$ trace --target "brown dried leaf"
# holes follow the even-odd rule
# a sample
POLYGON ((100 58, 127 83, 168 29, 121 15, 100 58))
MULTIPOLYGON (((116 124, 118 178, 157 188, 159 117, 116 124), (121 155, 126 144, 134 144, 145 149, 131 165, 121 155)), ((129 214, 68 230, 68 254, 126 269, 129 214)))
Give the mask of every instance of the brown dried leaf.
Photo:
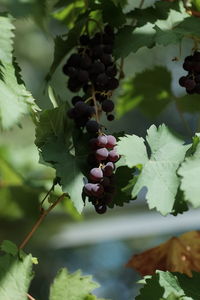
POLYGON ((200 231, 192 231, 184 234, 178 237, 173 237, 169 240, 167 242, 163 243, 156 247, 150 249, 140 254, 134 255, 131 259, 127 264, 127 266, 136 269, 142 276, 154 274, 156 270, 160 270, 167 271, 184 273, 190 277, 192 277, 192 271, 200 272, 200 231))

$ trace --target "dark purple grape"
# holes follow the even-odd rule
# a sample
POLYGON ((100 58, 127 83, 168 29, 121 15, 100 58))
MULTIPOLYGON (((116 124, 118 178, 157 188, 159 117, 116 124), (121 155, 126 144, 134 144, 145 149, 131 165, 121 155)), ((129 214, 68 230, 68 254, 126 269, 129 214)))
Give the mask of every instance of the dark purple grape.
POLYGON ((101 197, 104 193, 104 187, 100 184, 93 184, 92 189, 92 195, 95 197, 101 197))
POLYGON ((92 64, 92 61, 88 55, 86 55, 82 57, 81 60, 80 64, 80 68, 85 69, 86 69, 86 70, 90 68, 92 64))
POLYGON ((111 114, 107 115, 107 120, 109 121, 113 121, 115 118, 115 116, 111 114))
POLYGON ((84 127, 86 123, 88 120, 88 118, 84 116, 80 117, 75 119, 75 124, 79 127, 84 127))
POLYGON ((200 73, 200 61, 198 62, 196 62, 194 66, 194 70, 195 72, 200 73))
POLYGON ((200 83, 200 74, 195 76, 195 81, 198 83, 200 83))
POLYGON ((191 90, 188 90, 186 89, 187 94, 194 94, 195 92, 195 88, 191 90))
POLYGON ((90 44, 92 48, 93 47, 100 44, 102 39, 102 36, 100 32, 99 32, 97 33, 96 33, 94 37, 90 40, 90 44))
POLYGON ((103 171, 104 176, 110 177, 112 175, 115 168, 114 164, 111 162, 109 162, 104 166, 103 171))
POLYGON ((81 57, 80 55, 75 53, 76 54, 72 54, 69 58, 67 62, 67 65, 71 67, 79 67, 81 61, 81 57))
POLYGON ((183 65, 183 69, 187 71, 193 71, 194 69, 194 63, 195 62, 191 61, 187 60, 189 61, 185 61, 183 65))
POLYGON ((200 52, 196 51, 195 51, 193 56, 194 60, 199 61, 200 61, 200 52))
POLYGON ((100 147, 105 147, 107 144, 107 136, 103 135, 99 135, 101 136, 98 136, 97 141, 97 145, 100 147))
POLYGON ((72 104, 74 105, 78 102, 83 101, 82 97, 78 96, 74 96, 71 100, 72 104))
POLYGON ((187 77, 187 80, 185 82, 185 86, 188 91, 190 91, 194 89, 196 85, 196 82, 192 79, 188 79, 187 77))
POLYGON ((111 78, 109 81, 107 86, 108 90, 112 90, 116 89, 119 85, 119 81, 115 78, 111 78))
POLYGON ((99 166, 99 162, 96 160, 95 155, 96 154, 92 153, 88 155, 87 161, 90 166, 94 167, 98 167, 99 166))
POLYGON ((92 170, 91 168, 90 175, 90 179, 95 182, 100 182, 100 181, 103 177, 103 173, 101 169, 102 168, 93 168, 92 170))
POLYGON ((81 35, 79 39, 81 45, 85 46, 89 44, 90 40, 89 36, 86 34, 82 35, 81 35))
POLYGON ((100 103, 104 101, 106 98, 107 100, 107 96, 103 95, 99 93, 97 93, 96 96, 96 100, 100 102, 100 103))
POLYGON ((114 35, 109 35, 105 33, 104 35, 103 33, 103 43, 107 45, 107 44, 111 44, 111 46, 114 42, 114 35))
POLYGON ((88 104, 86 114, 89 118, 93 116, 95 114, 95 110, 94 107, 93 107, 89 105, 88 104))
POLYGON ((85 70, 79 70, 77 77, 80 82, 83 83, 87 83, 87 82, 89 79, 89 73, 85 70))
POLYGON ((99 122, 98 124, 95 120, 89 120, 86 124, 86 129, 88 132, 89 133, 97 133, 100 128, 99 122))
POLYGON ((103 48, 103 46, 102 45, 98 45, 94 47, 92 51, 93 58, 97 59, 102 57, 103 53, 104 53, 103 48))
POLYGON ((185 87, 185 83, 187 79, 187 77, 186 76, 182 76, 179 80, 179 85, 183 87, 185 87))
POLYGON ((97 213, 100 214, 104 214, 106 212, 107 208, 105 204, 99 204, 94 206, 97 213))
POLYGON ((102 161, 107 159, 108 155, 109 154, 107 149, 105 148, 99 148, 101 149, 97 149, 95 153, 96 158, 98 161, 102 161))
POLYGON ((111 162, 115 162, 119 160, 120 157, 119 154, 117 154, 116 150, 111 150, 109 153, 108 158, 111 162))
POLYGON ((101 58, 101 62, 105 65, 108 66, 112 64, 112 59, 111 55, 104 53, 101 58))
POLYGON ((78 92, 81 88, 82 84, 77 80, 73 78, 69 78, 68 83, 68 89, 73 92, 78 92))
POLYGON ((107 143, 106 148, 111 149, 113 149, 117 142, 115 137, 111 135, 107 135, 107 143))
POLYGON ((103 63, 96 61, 98 62, 94 62, 91 66, 90 70, 90 74, 99 74, 105 71, 105 67, 103 63))
POLYGON ((112 54, 113 50, 113 46, 108 44, 109 45, 104 45, 104 48, 103 49, 106 54, 112 54))
POLYGON ((108 177, 103 177, 103 178, 100 183, 103 184, 101 185, 105 187, 110 185, 110 178, 108 177))
POLYGON ((88 104, 82 101, 80 101, 76 103, 74 109, 74 110, 76 117, 78 117, 82 116, 86 114, 88 108, 88 104))
POLYGON ((71 67, 67 65, 64 65, 63 68, 63 73, 68 76, 72 78, 75 78, 77 76, 78 72, 78 71, 75 67, 71 67))
POLYGON ((108 99, 106 101, 105 99, 102 103, 102 110, 105 112, 109 112, 113 111, 114 107, 114 105, 113 101, 112 101, 108 99))
POLYGON ((109 78, 108 77, 105 73, 102 73, 98 75, 96 79, 96 84, 103 86, 105 86, 108 82, 109 78))
POLYGON ((110 77, 115 77, 117 73, 117 70, 116 65, 112 65, 114 66, 109 66, 106 71, 106 74, 110 77))
POLYGON ((92 150, 96 150, 98 147, 98 143, 97 138, 92 138, 91 140, 90 138, 89 145, 92 150))

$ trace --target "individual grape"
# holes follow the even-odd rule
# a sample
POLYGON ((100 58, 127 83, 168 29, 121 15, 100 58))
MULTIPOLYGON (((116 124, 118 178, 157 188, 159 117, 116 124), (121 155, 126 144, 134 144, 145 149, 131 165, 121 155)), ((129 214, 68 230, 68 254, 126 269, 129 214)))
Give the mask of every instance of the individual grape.
POLYGON ((79 127, 84 127, 86 123, 88 120, 88 118, 84 116, 82 116, 80 117, 75 119, 75 124, 79 127))
POLYGON ((187 71, 192 71, 194 68, 194 63, 195 62, 191 61, 187 60, 189 61, 185 61, 183 65, 183 69, 187 71))
POLYGON ((86 55, 82 57, 81 60, 80 64, 80 68, 85 69, 86 69, 86 70, 90 68, 92 64, 92 61, 88 55, 86 55))
POLYGON ((112 59, 111 55, 104 53, 101 58, 101 62, 105 65, 108 66, 112 64, 112 59))
POLYGON ((116 150, 111 150, 109 153, 108 158, 111 162, 115 162, 119 160, 120 157, 119 154, 117 154, 116 150))
POLYGON ((96 150, 98 147, 98 142, 97 138, 92 138, 91 140, 90 138, 89 145, 92 150, 96 150))
POLYGON ((83 98, 79 96, 74 96, 71 100, 72 104, 74 105, 78 102, 83 101, 83 98))
POLYGON ((81 45, 85 46, 89 44, 90 40, 89 36, 86 34, 82 35, 81 35, 79 39, 81 45))
POLYGON ((93 186, 95 184, 90 183, 86 183, 88 184, 85 184, 84 188, 84 192, 89 196, 92 196, 92 192, 93 186))
POLYGON ((105 187, 110 185, 110 181, 109 177, 103 177, 103 178, 100 183, 103 184, 101 185, 105 187))
POLYGON ((195 58, 191 55, 189 56, 187 56, 184 61, 186 62, 189 61, 193 61, 194 59, 195 58))
POLYGON ((81 88, 82 85, 75 79, 73 78, 69 78, 68 83, 68 89, 73 92, 78 92, 81 88))
POLYGON ((104 52, 103 46, 102 45, 98 45, 94 47, 92 51, 93 57, 96 59, 101 58, 104 52))
POLYGON ((98 214, 104 214, 106 212, 107 208, 105 204, 97 204, 99 205, 94 205, 95 209, 98 214))
POLYGON ((96 84, 101 86, 105 86, 108 82, 109 78, 108 77, 105 73, 102 73, 98 75, 96 79, 96 84))
POLYGON ((109 162, 104 166, 103 171, 104 176, 110 177, 112 175, 115 168, 114 164, 111 162, 109 162))
POLYGON ((194 60, 199 61, 200 61, 200 52, 196 51, 195 51, 193 56, 194 60))
POLYGON ((82 116, 86 114, 88 108, 88 104, 82 101, 80 101, 76 103, 74 108, 75 114, 78 118, 79 117, 82 116))
POLYGON ((107 54, 112 54, 113 50, 113 46, 110 44, 111 45, 107 44, 109 45, 104 45, 103 51, 107 54))
POLYGON ((86 114, 88 117, 92 117, 95 113, 95 111, 94 107, 93 107, 89 105, 87 107, 86 114))
POLYGON ((195 81, 198 83, 200 83, 200 74, 195 76, 195 81))
POLYGON ((101 169, 99 168, 93 168, 93 170, 92 168, 90 172, 89 176, 90 174, 90 179, 94 181, 95 182, 100 182, 100 181, 103 177, 103 173, 101 169))
POLYGON ((107 149, 105 148, 99 148, 101 149, 97 149, 95 153, 96 159, 99 161, 107 160, 105 159, 107 158, 109 154, 107 149))
POLYGON ((111 78, 109 81, 107 86, 108 90, 112 90, 116 89, 119 85, 119 81, 115 78, 111 78))
POLYGON ((195 88, 191 90, 186 89, 187 94, 194 94, 195 92, 195 88))
POLYGON ((63 73, 68 76, 72 78, 75 78, 77 76, 78 72, 78 71, 75 67, 71 67, 66 64, 66 65, 63 66, 63 73))
POLYGON ((97 145, 100 147, 105 147, 107 144, 107 136, 103 135, 99 135, 97 139, 97 145))
POLYGON ((94 37, 90 40, 90 46, 93 47, 100 44, 102 39, 102 36, 100 32, 96 33, 94 37))
POLYGON ((75 53, 76 54, 72 54, 69 58, 67 62, 67 65, 71 67, 79 67, 81 61, 81 57, 80 55, 75 53))
POLYGON ((86 124, 86 129, 88 133, 97 133, 100 128, 100 125, 94 120, 89 120, 86 124))
POLYGON ((198 73, 200 73, 200 62, 196 62, 194 66, 194 71, 198 73))
POLYGON ((195 81, 192 79, 188 79, 187 77, 187 80, 185 82, 185 86, 188 91, 190 91, 194 89, 196 85, 195 81))
POLYGON ((115 77, 117 73, 117 70, 116 65, 112 65, 114 66, 109 66, 106 71, 106 74, 110 77, 115 77))
POLYGON ((114 107, 114 105, 113 101, 112 101, 108 99, 106 101, 105 99, 102 103, 102 110, 106 112, 110 112, 113 111, 114 107))
POLYGON ((113 149, 117 142, 115 137, 111 135, 107 135, 107 143, 106 148, 111 149, 113 149))
POLYGON ((111 46, 114 42, 114 35, 109 35, 105 33, 104 35, 103 33, 103 43, 107 45, 107 44, 111 44, 111 46))
POLYGON ((91 66, 90 70, 90 74, 99 74, 105 71, 105 67, 103 63, 96 61, 98 62, 94 62, 91 66))
POLYGON ((114 115, 110 114, 108 115, 107 116, 107 120, 109 121, 113 121, 115 119, 114 115))
POLYGON ((99 93, 98 92, 95 96, 97 101, 101 102, 100 103, 104 101, 106 98, 107 100, 107 96, 103 95, 99 93))
POLYGON ((179 82, 180 86, 185 87, 185 83, 187 79, 187 77, 186 76, 182 76, 179 80, 179 82))
POLYGON ((92 189, 92 195, 95 197, 101 197, 104 193, 104 187, 100 184, 93 184, 92 189))
POLYGON ((89 73, 85 70, 79 70, 78 75, 77 74, 78 80, 82 83, 86 83, 89 79, 89 73))
POLYGON ((72 108, 68 110, 67 114, 69 118, 74 119, 75 115, 74 112, 74 108, 72 108))

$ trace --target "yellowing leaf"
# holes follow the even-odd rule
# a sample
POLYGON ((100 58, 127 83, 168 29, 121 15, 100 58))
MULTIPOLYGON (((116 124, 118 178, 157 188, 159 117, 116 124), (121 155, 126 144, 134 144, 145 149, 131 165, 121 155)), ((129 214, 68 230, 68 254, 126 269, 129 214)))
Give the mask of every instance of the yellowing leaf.
POLYGON ((167 242, 163 243, 156 247, 150 249, 140 254, 134 255, 131 259, 127 264, 127 266, 136 269, 142 276, 154 274, 156 270, 160 270, 167 271, 184 273, 190 277, 192 277, 192 271, 200 272, 200 231, 193 231, 184 234, 178 237, 173 237, 169 240, 167 242))

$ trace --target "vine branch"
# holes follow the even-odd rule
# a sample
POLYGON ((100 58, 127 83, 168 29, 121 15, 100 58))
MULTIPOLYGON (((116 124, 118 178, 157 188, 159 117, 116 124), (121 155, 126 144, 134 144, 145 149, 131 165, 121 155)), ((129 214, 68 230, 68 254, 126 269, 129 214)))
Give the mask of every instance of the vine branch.
POLYGON ((37 300, 30 295, 30 294, 27 294, 28 299, 33 300, 37 300))
POLYGON ((37 229, 40 225, 41 223, 50 212, 59 202, 63 200, 63 199, 66 195, 65 193, 58 197, 57 200, 46 210, 42 209, 39 217, 33 226, 31 230, 26 236, 22 242, 19 247, 19 249, 23 249, 29 241, 37 229))

